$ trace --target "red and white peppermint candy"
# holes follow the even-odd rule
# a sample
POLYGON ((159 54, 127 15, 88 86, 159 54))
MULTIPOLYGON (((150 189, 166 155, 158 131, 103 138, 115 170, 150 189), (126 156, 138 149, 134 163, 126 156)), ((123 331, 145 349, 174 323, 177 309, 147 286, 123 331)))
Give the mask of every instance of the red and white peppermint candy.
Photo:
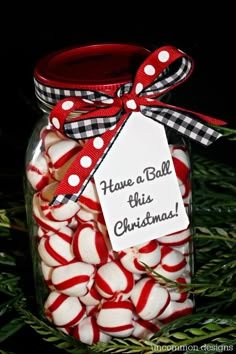
POLYGON ((144 320, 138 317, 134 319, 134 329, 132 333, 132 337, 139 339, 148 339, 154 335, 161 327, 162 325, 160 321, 156 319, 148 321, 146 320, 144 320))
POLYGON ((76 157, 77 153, 81 150, 81 146, 74 140, 70 139, 65 139, 57 142, 51 145, 50 146, 46 151, 46 155, 49 161, 49 169, 52 176, 55 180, 60 181, 62 180, 67 170, 76 157))
POLYGON ((191 231, 190 226, 185 229, 181 231, 176 232, 168 235, 163 236, 159 238, 158 237, 158 242, 163 245, 170 246, 180 246, 186 244, 190 241, 191 237, 191 231))
POLYGON ((50 289, 54 290, 54 286, 52 285, 51 276, 53 268, 54 267, 49 266, 43 261, 41 261, 40 264, 43 277, 47 285, 50 289))
POLYGON ((191 169, 189 152, 188 152, 186 147, 174 146, 170 147, 173 162, 180 189, 182 198, 183 198, 184 202, 188 204, 190 202, 191 198, 191 190, 190 169, 191 169))
POLYGON ((77 297, 70 296, 64 295, 66 294, 61 294, 56 291, 52 291, 48 296, 46 300, 44 305, 46 317, 56 326, 61 327, 70 327, 74 326, 80 322, 85 315, 85 307, 81 303, 77 297))
POLYGON ((152 320, 161 314, 166 308, 170 301, 170 297, 169 293, 165 288, 161 286, 149 277, 144 277, 136 283, 132 291, 130 298, 135 307, 136 312, 141 319, 148 320, 152 320))
POLYGON ((123 266, 119 261, 112 261, 99 267, 96 273, 95 278, 95 285, 97 290, 101 295, 103 297, 107 299, 111 299, 116 300, 120 299, 124 300, 129 297, 134 285, 134 275, 126 269, 123 266))
POLYGON ((161 256, 160 247, 157 240, 152 240, 140 245, 131 247, 121 251, 118 253, 120 261, 124 267, 133 273, 141 274, 147 272, 143 263, 144 263, 150 267, 154 267, 158 265, 160 261, 161 256))
POLYGON ((79 204, 72 201, 70 201, 65 205, 54 206, 50 206, 49 204, 57 187, 59 183, 60 182, 53 182, 44 187, 40 192, 40 199, 41 209, 46 218, 53 221, 63 221, 67 220, 69 222, 75 215, 79 210, 80 209, 80 205, 79 204))
POLYGON ((64 239, 68 240, 71 239, 71 238, 73 234, 73 230, 68 226, 62 226, 61 228, 55 231, 50 231, 52 230, 47 231, 40 227, 38 229, 38 233, 37 235, 39 240, 43 237, 47 238, 55 234, 55 233, 64 239))
POLYGON ((98 292, 94 285, 89 289, 89 290, 86 295, 82 296, 79 297, 80 300, 84 305, 89 306, 95 306, 99 304, 102 299, 101 295, 98 292))
POLYGON ((86 295, 92 286, 94 282, 94 277, 96 269, 93 265, 82 262, 75 262, 57 267, 53 270, 51 278, 52 283, 57 291, 67 295, 72 296, 78 297, 86 295))
POLYGON ((85 189, 78 200, 78 203, 85 209, 92 212, 96 213, 100 213, 101 211, 101 207, 94 179, 91 179, 88 183, 85 189))
POLYGON ((93 316, 89 316, 82 319, 79 324, 74 327, 71 334, 74 337, 83 343, 90 345, 91 345, 98 342, 106 342, 110 340, 111 336, 105 333, 100 330, 98 324, 97 326, 96 320, 93 316))
POLYGON ((104 218, 104 214, 102 212, 98 214, 97 220, 97 224, 98 228, 102 234, 108 236, 108 232, 105 220, 104 218))
POLYGON ((68 140, 68 138, 66 137, 58 131, 55 127, 51 126, 46 126, 42 128, 40 132, 40 138, 42 141, 42 145, 44 149, 44 150, 48 150, 49 147, 57 142, 61 141, 62 140, 68 140))
POLYGON ((97 323, 100 329, 105 333, 112 336, 119 337, 127 337, 131 335, 133 331, 134 327, 133 320, 133 309, 134 311, 133 304, 128 300, 123 301, 119 301, 115 302, 111 301, 107 301, 103 303, 97 315, 97 323))
POLYGON ((191 168, 189 152, 185 146, 170 145, 170 150, 175 170, 178 179, 180 184, 185 184, 186 182, 190 177, 190 168, 191 168))
POLYGON ((112 257, 112 246, 108 243, 108 239, 105 239, 102 233, 98 231, 94 222, 85 222, 78 227, 74 234, 72 244, 72 248, 73 252, 77 259, 83 262, 99 265, 106 263, 112 260, 115 257, 112 257))
POLYGON ((154 271, 163 276, 171 280, 174 280, 182 275, 186 269, 186 267, 187 263, 185 258, 181 252, 177 251, 170 247, 161 245, 161 260, 160 264, 156 267, 155 266, 154 271))
POLYGON ((55 232, 65 226, 67 226, 70 220, 58 221, 49 220, 42 211, 41 204, 40 192, 38 192, 33 195, 33 215, 36 222, 43 230, 47 231, 51 231, 55 232))
POLYGON ((78 221, 78 222, 82 223, 90 221, 97 221, 98 215, 101 213, 95 213, 86 209, 85 208, 81 206, 78 212, 75 217, 78 221))
POLYGON ((178 318, 191 314, 193 310, 193 303, 191 299, 188 299, 182 302, 173 301, 171 300, 165 310, 158 318, 163 324, 165 324, 169 323, 178 318))
POLYGON ((100 305, 99 304, 97 305, 86 305, 86 315, 88 316, 92 316, 96 318, 100 305))
POLYGON ((38 247, 38 252, 42 260, 49 266, 56 267, 54 266, 64 265, 72 261, 75 257, 72 250, 71 246, 73 231, 69 228, 64 227, 68 232, 67 236, 62 236, 56 233, 48 237, 42 237, 39 242, 38 247))
MULTIPOLYGON (((167 289, 170 295, 170 297, 172 301, 183 302, 189 297, 189 292, 187 291, 181 291, 181 289, 184 290, 184 285, 183 286, 179 285, 181 286, 169 287, 167 287, 167 289)), ((185 274, 180 277, 178 277, 175 281, 179 283, 184 284, 186 284, 190 282, 190 278, 189 274, 185 274)))
POLYGON ((26 169, 26 173, 27 179, 32 187, 33 189, 38 191, 40 190, 49 183, 52 179, 50 175, 47 161, 43 153, 40 153, 40 154, 32 159, 29 163, 26 169))

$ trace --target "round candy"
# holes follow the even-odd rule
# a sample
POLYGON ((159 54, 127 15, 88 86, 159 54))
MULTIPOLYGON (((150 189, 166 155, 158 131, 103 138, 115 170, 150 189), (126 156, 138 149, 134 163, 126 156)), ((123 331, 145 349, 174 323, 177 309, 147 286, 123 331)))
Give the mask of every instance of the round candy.
POLYGON ((138 317, 134 319, 134 329, 132 333, 132 337, 139 339, 148 339, 154 335, 161 327, 162 325, 160 321, 156 319, 150 321, 144 320, 138 317))
POLYGON ((164 236, 158 238, 158 242, 163 245, 170 246, 179 246, 185 244, 189 242, 191 237, 191 232, 190 227, 187 227, 186 229, 164 236))
POLYGON ((46 317, 58 327, 66 327, 75 326, 85 315, 85 307, 82 305, 77 297, 68 296, 64 294, 61 294, 56 291, 52 291, 48 296, 44 304, 45 312, 46 317))
POLYGON ((142 274, 146 272, 146 269, 144 263, 150 267, 154 267, 158 265, 160 261, 161 256, 160 247, 157 240, 153 240, 140 245, 131 247, 121 251, 118 253, 120 261, 124 267, 133 273, 142 274))
POLYGON ((132 291, 134 284, 134 275, 126 269, 123 266, 119 261, 111 261, 99 267, 95 276, 95 285, 97 290, 101 295, 103 297, 109 299, 127 299, 132 291))
POLYGON ((51 274, 53 269, 53 267, 49 266, 43 261, 40 262, 42 274, 45 281, 49 288, 54 290, 54 288, 52 284, 51 278, 51 274))
POLYGON ((81 320, 79 324, 74 327, 72 331, 72 336, 79 340, 83 343, 90 345, 91 345, 98 342, 106 342, 110 340, 111 336, 101 331, 98 326, 94 317, 90 316, 88 316, 81 320))
POLYGON ((49 161, 50 161, 49 168, 51 174, 55 180, 60 181, 62 180, 67 170, 76 157, 78 152, 81 150, 81 146, 74 140, 70 139, 65 139, 58 141, 49 146, 50 147, 46 150, 46 154, 49 161))
POLYGON ((72 201, 68 201, 66 204, 62 204, 54 206, 50 206, 49 203, 53 200, 54 194, 59 184, 59 182, 53 182, 43 188, 40 193, 40 201, 41 209, 46 218, 53 221, 63 221, 67 220, 69 224, 69 222, 75 215, 79 210, 80 208, 79 204, 72 201))
POLYGON ((60 221, 53 221, 48 219, 43 213, 41 207, 41 202, 39 192, 38 192, 33 195, 33 212, 34 218, 36 222, 43 230, 47 231, 51 231, 55 232, 65 226, 68 225, 69 221, 68 220, 60 221))
POLYGON ((96 270, 95 266, 82 262, 72 262, 72 263, 56 267, 53 271, 51 277, 52 283, 57 291, 67 295, 72 296, 78 297, 86 295, 92 286, 94 282, 94 277, 96 270))
POLYGON ((147 320, 151 320, 155 318, 161 314, 166 308, 170 301, 170 297, 169 293, 165 288, 161 286, 149 277, 144 277, 136 283, 131 293, 130 299, 133 303, 135 307, 136 312, 141 319, 147 320))
POLYGON ((93 179, 91 179, 88 183, 85 189, 81 195, 78 200, 78 203, 85 209, 91 212, 98 213, 102 212, 101 211, 101 207, 95 183, 93 179))
POLYGON ((102 298, 101 296, 96 289, 94 285, 93 285, 86 294, 87 295, 81 296, 79 297, 80 301, 87 306, 95 306, 99 304, 102 298))
POLYGON ((42 237, 39 242, 38 247, 38 251, 41 258, 47 265, 53 267, 61 265, 66 264, 72 261, 75 257, 71 248, 71 244, 73 232, 71 229, 68 228, 66 229, 71 231, 67 238, 63 237, 56 233, 48 237, 42 237))
MULTIPOLYGON (((181 291, 181 289, 184 290, 184 285, 183 286, 179 285, 176 290, 176 286, 172 287, 167 287, 167 289, 170 295, 170 297, 172 301, 183 302, 189 297, 189 292, 187 291, 181 291)), ((190 282, 190 277, 187 273, 187 275, 183 275, 175 280, 177 282, 183 284, 186 284, 190 282)))
POLYGON ((74 234, 72 244, 72 249, 74 254, 77 258, 79 260, 87 263, 94 264, 98 265, 106 263, 112 260, 115 257, 112 257, 112 249, 110 244, 100 231, 96 228, 96 224, 93 222, 85 222, 78 227, 74 234))
POLYGON ((166 324, 178 318, 191 314, 193 310, 193 303, 191 299, 188 299, 182 302, 173 301, 171 300, 165 310, 158 318, 163 324, 166 324))
POLYGON ((189 179, 190 173, 190 159, 189 154, 185 147, 175 146, 171 146, 170 149, 173 162, 177 178, 178 178, 180 184, 185 184, 188 179, 189 179))
POLYGON ((171 280, 174 280, 183 274, 186 269, 186 267, 187 263, 185 258, 182 253, 170 247, 162 245, 161 248, 161 260, 160 264, 156 267, 155 266, 154 271, 163 276, 171 280))
POLYGON ((42 139, 42 143, 44 150, 48 150, 49 147, 57 142, 61 140, 65 140, 66 138, 66 137, 62 135, 59 131, 52 126, 50 128, 48 127, 43 127, 41 131, 40 132, 40 138, 42 139))
POLYGON ((101 331, 109 335, 117 337, 127 337, 131 335, 133 331, 134 327, 133 318, 133 304, 128 300, 123 301, 117 301, 115 302, 111 301, 107 301, 103 303, 97 315, 97 323, 101 331))
POLYGON ((49 172, 47 161, 43 153, 41 153, 31 161, 28 165, 26 169, 26 175, 28 180, 32 187, 36 190, 40 190, 50 182, 51 178, 49 172))

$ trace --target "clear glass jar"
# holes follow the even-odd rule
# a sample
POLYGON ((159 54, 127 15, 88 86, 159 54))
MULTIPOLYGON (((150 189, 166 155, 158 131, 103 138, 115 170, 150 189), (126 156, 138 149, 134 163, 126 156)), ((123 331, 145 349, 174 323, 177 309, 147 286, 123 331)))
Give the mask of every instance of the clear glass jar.
POLYGON ((170 235, 166 235, 119 253, 112 250, 107 233, 106 226, 94 182, 90 184, 88 192, 84 192, 79 200, 72 205, 50 206, 53 194, 68 168, 84 145, 84 141, 76 141, 65 136, 55 129, 49 121, 49 116, 52 109, 62 98, 79 95, 80 90, 92 90, 113 94, 122 85, 130 83, 135 72, 144 59, 150 54, 149 50, 136 44, 98 44, 65 49, 48 55, 37 64, 35 70, 35 90, 41 115, 29 141, 26 153, 25 194, 26 208, 35 283, 35 294, 39 313, 43 319, 48 320, 58 329, 67 333, 87 344, 91 344, 95 341, 107 341, 113 337, 123 337, 148 338, 164 324, 192 312, 194 307, 193 300, 188 292, 179 292, 177 287, 166 284, 162 278, 157 278, 144 267, 142 262, 159 274, 173 282, 190 283, 193 270, 193 260, 191 206, 192 200, 191 171, 189 147, 185 140, 172 129, 166 128, 167 137, 183 200, 190 222, 187 229, 170 235), (150 293, 145 303, 141 301, 147 288, 150 293), (123 314, 117 321, 112 318, 116 311, 123 314), (154 305, 154 309, 151 315, 147 314, 154 305), (162 297, 159 303, 155 300, 158 296, 162 297), (94 340, 95 327, 98 334, 94 340))

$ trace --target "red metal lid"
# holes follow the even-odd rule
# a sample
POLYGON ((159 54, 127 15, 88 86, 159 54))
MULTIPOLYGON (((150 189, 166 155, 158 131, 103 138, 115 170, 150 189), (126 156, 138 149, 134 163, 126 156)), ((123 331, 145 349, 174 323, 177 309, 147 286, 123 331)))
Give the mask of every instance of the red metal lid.
POLYGON ((57 88, 70 89, 82 89, 99 90, 105 92, 114 91, 121 85, 131 81, 137 69, 144 59, 150 54, 150 50, 139 45, 134 44, 116 43, 102 43, 68 48, 51 53, 40 60, 35 67, 34 76, 37 81, 43 85, 57 88))

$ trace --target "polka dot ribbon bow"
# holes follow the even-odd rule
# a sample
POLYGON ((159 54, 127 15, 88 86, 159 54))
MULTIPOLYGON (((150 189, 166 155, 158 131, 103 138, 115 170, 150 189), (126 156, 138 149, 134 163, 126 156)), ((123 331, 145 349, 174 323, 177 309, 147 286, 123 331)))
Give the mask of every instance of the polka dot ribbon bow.
POLYGON ((222 135, 198 121, 201 119, 213 125, 222 125, 227 123, 208 116, 171 105, 161 101, 164 94, 186 80, 193 70, 193 59, 173 46, 165 46, 156 50, 146 58, 137 71, 133 83, 126 84, 119 88, 114 97, 101 92, 84 90, 80 91, 80 97, 68 97, 59 101, 51 111, 50 120, 53 126, 66 136, 77 140, 82 139, 85 143, 66 173, 59 185, 50 204, 54 206, 72 201, 76 202, 106 155, 132 112, 140 111, 146 117, 173 129, 182 134, 204 145, 209 145, 222 135), (79 112, 75 118, 74 112, 79 112))

